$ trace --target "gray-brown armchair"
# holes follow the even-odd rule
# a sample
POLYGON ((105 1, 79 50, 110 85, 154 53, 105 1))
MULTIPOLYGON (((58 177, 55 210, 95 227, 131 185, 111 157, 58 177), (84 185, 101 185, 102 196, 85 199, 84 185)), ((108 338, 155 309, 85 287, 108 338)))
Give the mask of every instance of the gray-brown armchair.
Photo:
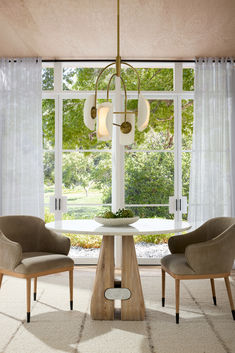
POLYGON ((0 288, 2 281, 3 275, 8 275, 26 279, 27 285, 27 322, 30 322, 31 283, 31 279, 34 278, 34 300, 36 300, 37 284, 37 277, 60 272, 69 271, 70 293, 70 309, 73 310, 73 275, 74 263, 72 259, 67 256, 70 248, 70 239, 64 236, 55 233, 45 228, 45 224, 43 220, 39 218, 30 216, 2 216, 0 219, 0 288))
POLYGON ((179 323, 179 302, 180 280, 195 279, 210 279, 214 304, 216 306, 216 298, 214 280, 216 278, 224 278, 232 312, 233 319, 235 320, 235 313, 229 278, 230 272, 232 268, 235 256, 235 218, 225 217, 218 217, 209 220, 196 230, 186 234, 171 237, 167 243, 172 254, 166 256, 161 260, 162 278, 162 306, 165 306, 165 272, 171 275, 175 280, 176 306, 176 323, 179 323))

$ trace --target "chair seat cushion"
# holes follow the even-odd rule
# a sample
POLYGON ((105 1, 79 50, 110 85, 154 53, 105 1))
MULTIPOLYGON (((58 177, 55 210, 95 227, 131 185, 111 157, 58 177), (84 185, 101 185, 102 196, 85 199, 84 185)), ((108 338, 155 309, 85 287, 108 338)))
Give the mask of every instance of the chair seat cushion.
POLYGON ((172 273, 178 275, 195 275, 195 273, 192 269, 187 262, 185 255, 180 253, 181 254, 174 254, 168 255, 162 258, 161 260, 161 264, 172 273))
POLYGON ((60 254, 56 254, 45 252, 24 252, 22 258, 21 263, 13 270, 16 272, 22 274, 30 274, 47 271, 63 268, 73 266, 74 264, 73 260, 69 257, 65 255, 60 254))

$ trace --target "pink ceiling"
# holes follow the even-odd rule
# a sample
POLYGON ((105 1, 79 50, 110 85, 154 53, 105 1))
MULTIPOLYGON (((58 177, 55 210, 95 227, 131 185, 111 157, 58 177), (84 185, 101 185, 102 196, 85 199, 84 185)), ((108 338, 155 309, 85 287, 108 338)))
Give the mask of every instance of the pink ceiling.
MULTIPOLYGON (((46 59, 107 59, 116 57, 116 0, 0 0, 0 56, 18 57, 33 56, 40 56, 46 59)), ((192 59, 196 56, 235 56, 235 0, 120 0, 121 40, 121 57, 128 59, 192 59)))

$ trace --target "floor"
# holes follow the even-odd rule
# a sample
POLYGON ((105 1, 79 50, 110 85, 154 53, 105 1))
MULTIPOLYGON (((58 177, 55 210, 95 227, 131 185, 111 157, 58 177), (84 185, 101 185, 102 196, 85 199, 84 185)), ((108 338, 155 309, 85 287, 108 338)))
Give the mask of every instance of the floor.
MULTIPOLYGON (((0 353, 50 353, 54 352, 93 353, 194 353, 235 353, 235 322, 232 317, 224 283, 222 279, 216 280, 217 306, 213 306, 209 280, 182 281, 181 290, 180 325, 175 325, 174 288, 174 282, 171 277, 166 276, 166 307, 161 307, 161 275, 159 267, 140 267, 141 278, 145 300, 146 310, 146 320, 141 322, 105 321, 92 321, 89 312, 89 305, 95 273, 95 266, 84 267, 80 266, 75 268, 74 295, 74 311, 69 311, 68 275, 64 273, 40 278, 38 282, 38 300, 32 303, 32 314, 31 323, 25 322, 25 281, 20 279, 4 277, 2 287, 0 291, 0 353)), ((232 293, 235 301, 235 271, 233 271, 231 278, 232 293)))

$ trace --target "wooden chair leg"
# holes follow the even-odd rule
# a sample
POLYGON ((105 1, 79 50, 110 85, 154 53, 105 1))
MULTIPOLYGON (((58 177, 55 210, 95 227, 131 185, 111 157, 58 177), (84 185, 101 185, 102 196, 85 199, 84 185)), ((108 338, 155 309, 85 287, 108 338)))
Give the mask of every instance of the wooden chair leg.
POLYGON ((1 287, 3 278, 3 274, 1 272, 0 274, 0 289, 1 287))
POLYGON ((70 296, 70 310, 73 310, 73 269, 71 270, 69 270, 69 280, 70 296))
POLYGON ((175 287, 176 303, 176 324, 179 324, 179 304, 180 288, 180 281, 179 279, 175 279, 175 287))
POLYGON ((162 267, 161 269, 162 275, 162 307, 166 306, 165 305, 165 271, 162 267))
POLYGON ((31 299, 31 278, 27 278, 26 280, 27 294, 27 321, 29 324, 30 320, 30 315, 31 299))
POLYGON ((37 277, 35 277, 34 280, 34 301, 36 301, 37 295, 37 277))
POLYGON ((227 291, 229 300, 232 313, 233 319, 234 321, 235 319, 235 312, 233 300, 232 295, 230 284, 229 277, 226 277, 224 278, 225 282, 227 291))
POLYGON ((211 286, 213 301, 214 305, 217 305, 216 298, 215 286, 214 279, 212 278, 210 279, 211 285, 211 286))

